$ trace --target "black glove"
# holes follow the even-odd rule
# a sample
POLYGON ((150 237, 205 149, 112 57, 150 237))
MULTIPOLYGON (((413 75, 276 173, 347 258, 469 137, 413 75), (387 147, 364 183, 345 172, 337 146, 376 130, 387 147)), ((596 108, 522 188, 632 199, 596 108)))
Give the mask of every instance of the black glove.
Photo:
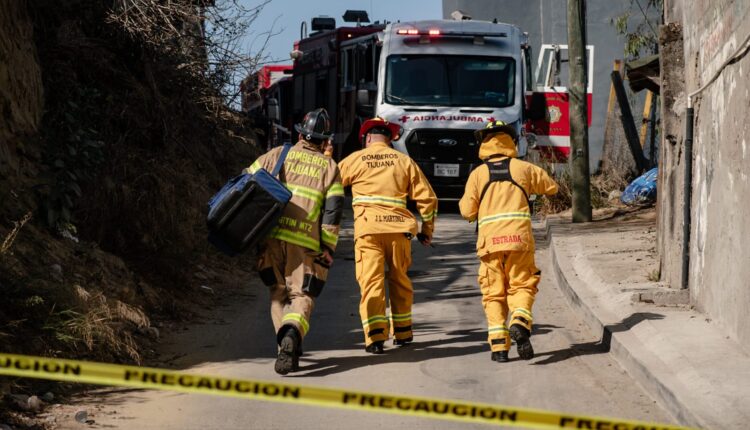
MULTIPOLYGON (((429 236, 423 233, 418 233, 417 236, 418 241, 423 244, 425 244, 430 238, 429 236)), ((434 247, 431 243, 430 246, 434 247)))

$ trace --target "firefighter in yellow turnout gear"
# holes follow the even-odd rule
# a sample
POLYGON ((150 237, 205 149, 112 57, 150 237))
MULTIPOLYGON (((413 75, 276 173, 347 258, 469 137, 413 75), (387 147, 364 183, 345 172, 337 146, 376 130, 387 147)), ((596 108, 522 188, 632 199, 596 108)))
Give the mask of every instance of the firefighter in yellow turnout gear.
POLYGON ((482 301, 488 324, 488 341, 491 348, 493 361, 507 362, 512 338, 516 343, 521 359, 532 359, 534 354, 530 339, 533 319, 532 308, 541 273, 535 265, 534 256, 535 246, 531 223, 531 207, 528 196, 532 194, 556 194, 558 186, 546 171, 530 163, 516 159, 517 134, 515 128, 500 121, 495 121, 474 133, 480 143, 479 158, 485 162, 470 174, 459 205, 462 216, 470 222, 478 221, 477 255, 481 258, 478 280, 483 297, 482 301), (506 325, 509 316, 511 321, 506 325))
POLYGON ((392 335, 396 345, 405 345, 413 341, 412 320, 413 288, 407 274, 411 261, 411 238, 415 235, 424 246, 431 244, 437 210, 437 198, 426 178, 414 161, 406 155, 392 148, 390 143, 392 139, 398 139, 401 132, 401 126, 376 118, 364 122, 360 130, 360 139, 365 138, 365 148, 350 155, 340 163, 343 186, 352 186, 354 220, 356 275, 361 290, 360 312, 365 338, 365 348, 367 352, 378 354, 383 353, 384 342, 392 335), (421 231, 417 235, 417 220, 407 208, 407 200, 414 200, 422 219, 421 231), (390 305, 390 315, 386 315, 385 283, 386 275, 385 268, 386 264, 390 305))
MULTIPOLYGON (((323 154, 323 146, 330 138, 330 120, 325 109, 318 109, 307 114, 302 123, 296 126, 300 140, 290 149, 280 173, 280 179, 292 193, 292 198, 285 208, 277 226, 272 230, 264 244, 258 263, 259 274, 264 283, 270 287, 271 313, 279 347, 275 370, 279 375, 298 370, 298 361, 302 351, 302 341, 309 330, 314 301, 323 288, 337 243, 344 197, 338 168, 335 162, 323 154)), ((279 147, 268 152, 255 161, 246 171, 252 173, 261 168, 271 171, 283 148, 279 147)))

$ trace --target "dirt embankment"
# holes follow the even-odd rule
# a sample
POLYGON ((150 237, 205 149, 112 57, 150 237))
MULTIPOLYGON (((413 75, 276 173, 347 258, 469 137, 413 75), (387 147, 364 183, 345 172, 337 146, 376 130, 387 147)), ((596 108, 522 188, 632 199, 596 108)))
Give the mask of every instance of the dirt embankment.
MULTIPOLYGON (((189 318, 193 308, 211 303, 210 291, 220 295, 222 288, 238 287, 250 262, 219 257, 205 242, 204 212, 207 199, 226 179, 251 162, 258 152, 255 138, 244 119, 210 96, 210 84, 181 71, 179 57, 162 55, 157 47, 140 45, 107 19, 108 11, 121 2, 93 0, 11 0, 0 4, 0 272, 0 351, 128 362, 142 361, 159 333, 157 321, 164 318, 189 318)), ((19 390, 15 382, 0 378, 0 394, 19 390)))

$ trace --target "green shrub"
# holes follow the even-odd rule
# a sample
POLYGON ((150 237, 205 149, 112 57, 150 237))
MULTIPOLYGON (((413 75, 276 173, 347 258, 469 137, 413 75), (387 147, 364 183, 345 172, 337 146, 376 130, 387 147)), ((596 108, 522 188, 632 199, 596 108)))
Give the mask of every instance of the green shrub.
POLYGON ((99 110, 101 95, 98 90, 91 88, 79 87, 71 91, 71 98, 67 100, 62 108, 51 110, 46 119, 48 125, 44 149, 43 160, 48 169, 42 184, 41 202, 42 217, 50 228, 60 231, 65 230, 75 233, 73 225, 73 213, 77 201, 82 195, 82 185, 93 178, 104 159, 104 143, 99 138, 99 133, 96 128, 100 118, 99 110))

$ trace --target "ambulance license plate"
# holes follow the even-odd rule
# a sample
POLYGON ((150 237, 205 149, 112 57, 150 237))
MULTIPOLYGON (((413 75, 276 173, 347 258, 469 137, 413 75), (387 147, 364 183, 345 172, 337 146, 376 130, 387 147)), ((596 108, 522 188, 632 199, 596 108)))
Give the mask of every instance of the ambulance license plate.
POLYGON ((434 166, 434 175, 442 177, 459 177, 459 164, 445 164, 435 163, 434 166))

